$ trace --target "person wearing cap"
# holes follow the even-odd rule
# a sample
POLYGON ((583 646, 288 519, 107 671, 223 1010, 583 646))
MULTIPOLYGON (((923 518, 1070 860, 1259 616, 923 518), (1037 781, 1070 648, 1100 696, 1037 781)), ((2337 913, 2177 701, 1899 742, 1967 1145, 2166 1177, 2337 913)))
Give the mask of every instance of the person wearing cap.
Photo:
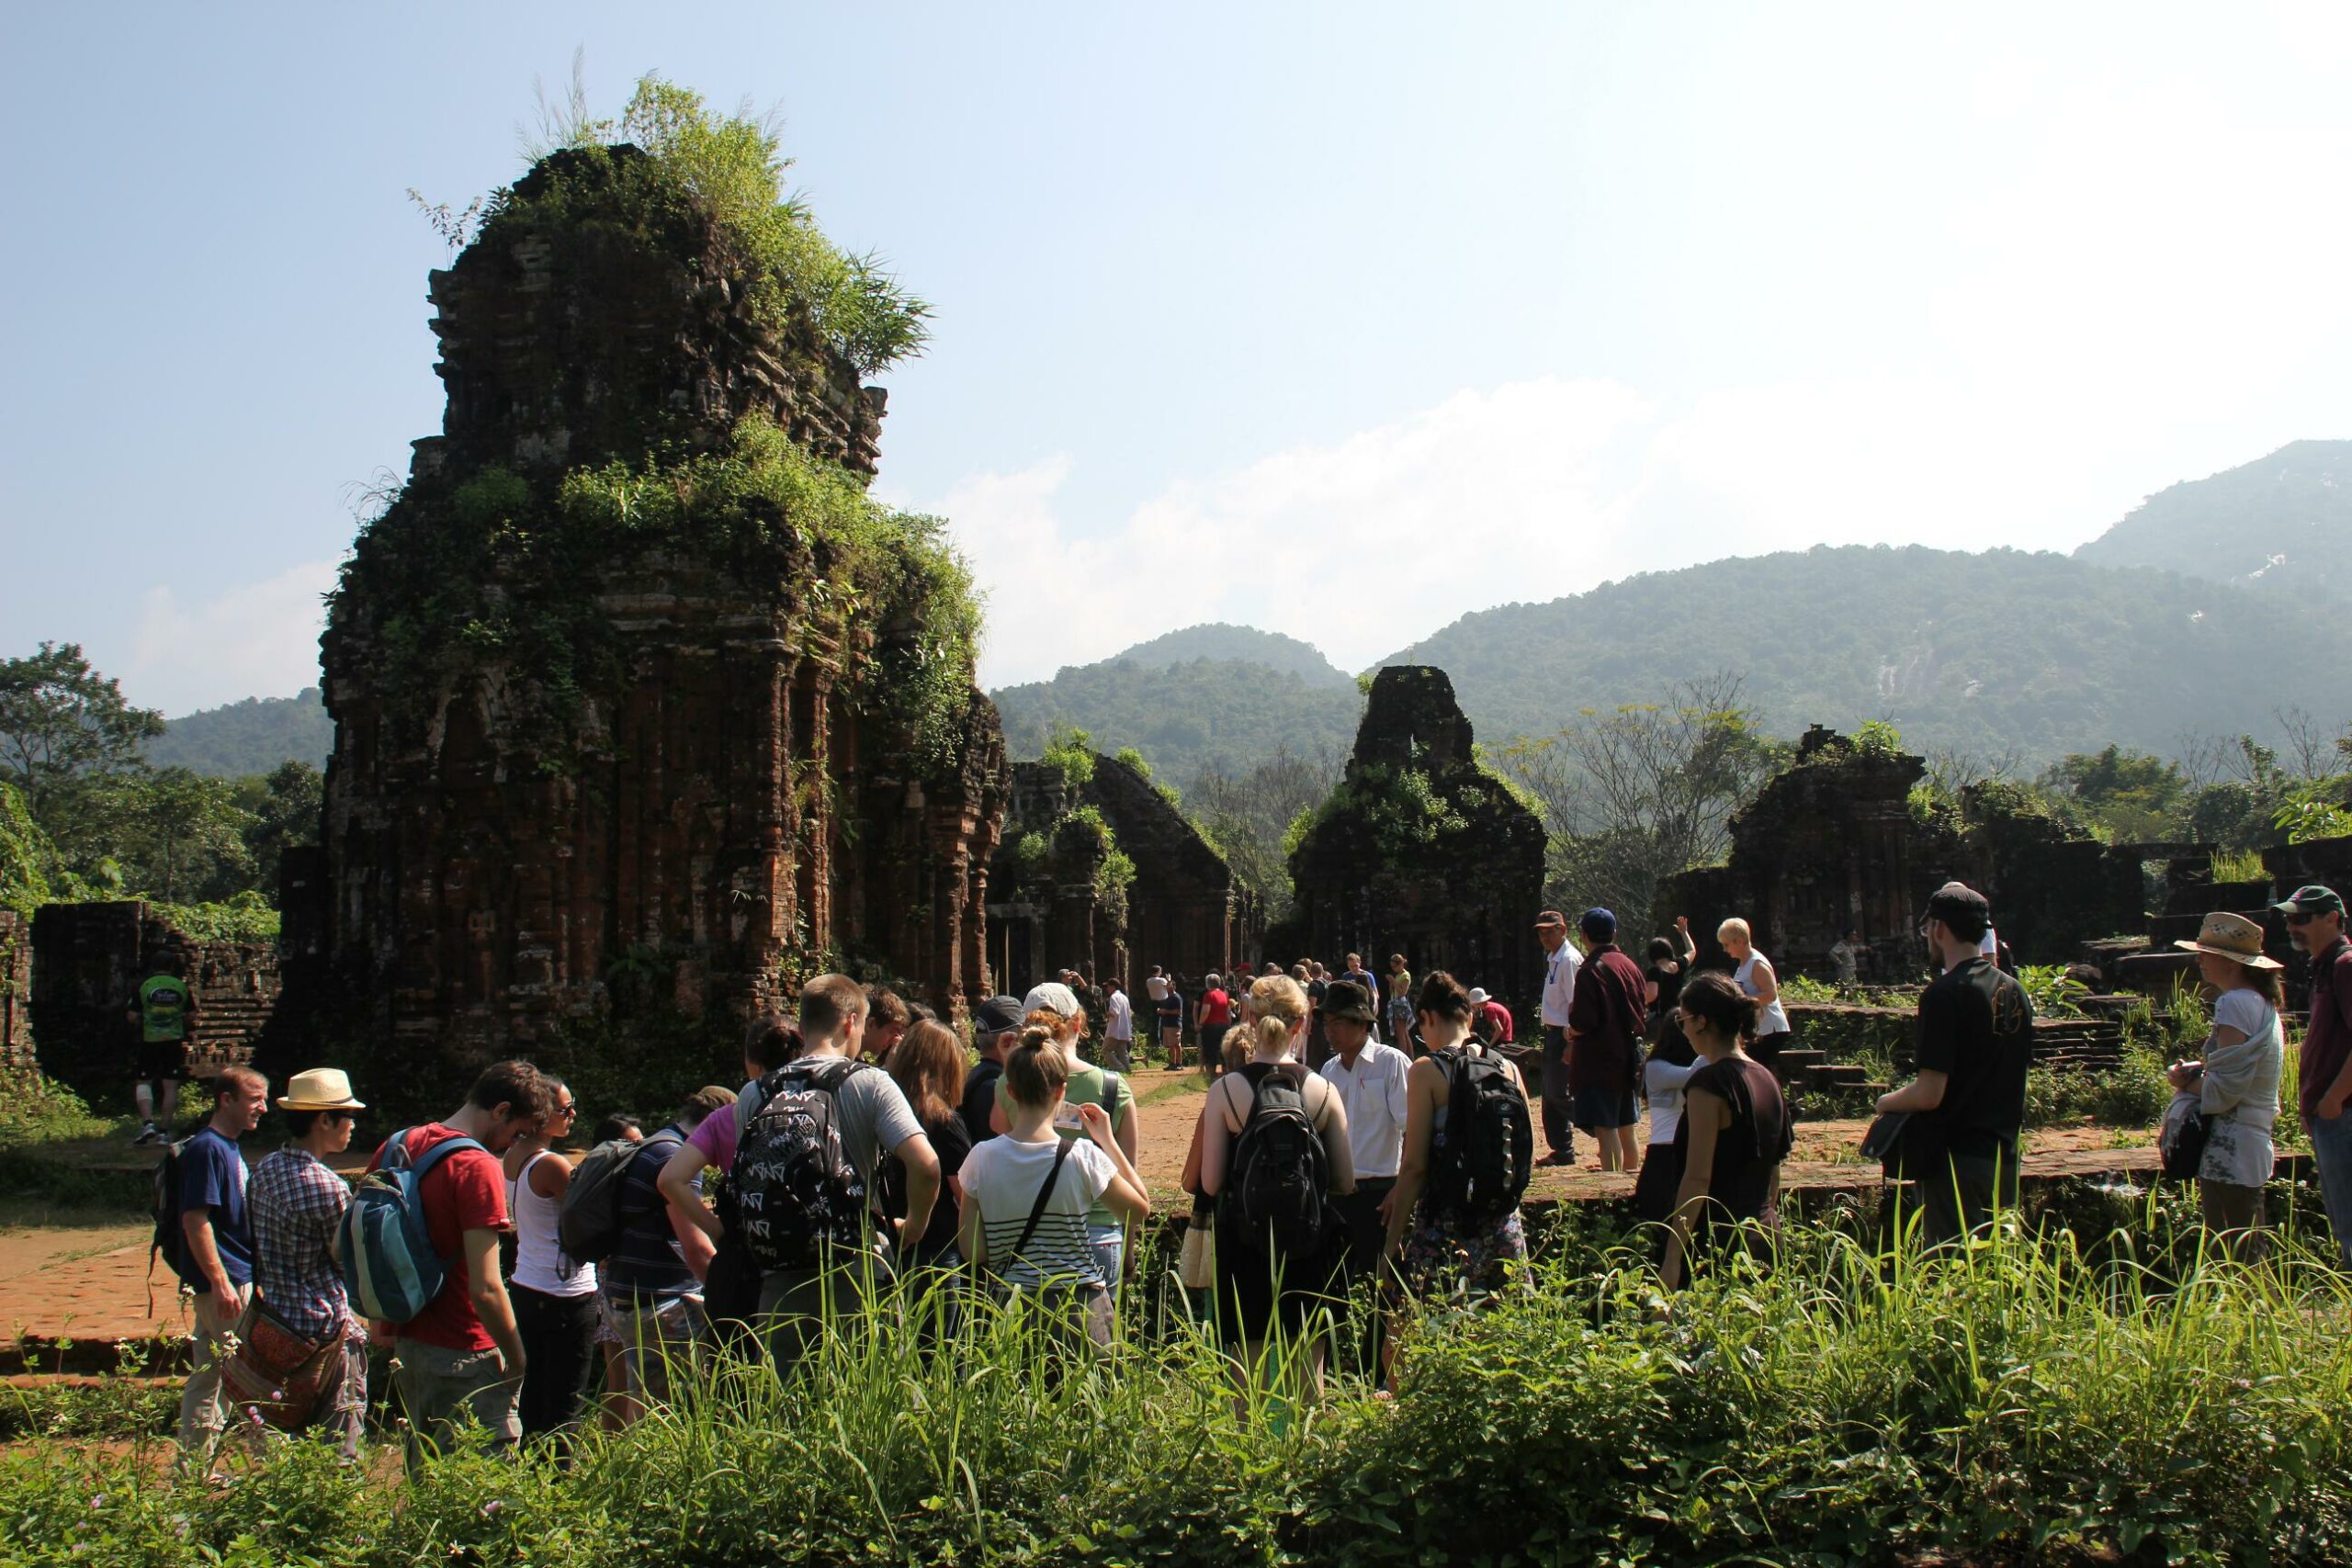
POLYGON ((367 1332, 353 1312, 335 1250, 336 1236, 352 1195, 349 1185, 325 1163, 350 1148, 357 1113, 366 1108, 342 1069, 315 1068, 294 1074, 276 1105, 284 1117, 288 1142, 256 1163, 249 1183, 249 1201, 254 1243, 254 1286, 258 1306, 286 1330, 321 1348, 338 1345, 310 1424, 334 1432, 345 1457, 356 1457, 361 1441, 367 1394, 367 1332))
POLYGON ((1475 1033, 1488 1045, 1513 1043, 1514 1021, 1509 1009, 1482 987, 1474 987, 1470 993, 1475 1033))
POLYGON ((959 1110, 974 1145, 994 1135, 990 1125, 998 1081, 1002 1077, 1004 1055, 1020 1032, 1023 1016, 1020 998, 1000 995, 986 999, 973 1013, 973 1040, 978 1059, 967 1074, 959 1110))
POLYGON ((2202 1113, 2208 1138, 2197 1176, 2204 1223, 2242 1257, 2256 1256, 2264 1219, 2264 1191, 2276 1166, 2272 1130, 2278 1110, 2284 1044, 2278 1012, 2280 964, 2263 953, 2263 928, 2240 915, 2217 911, 2205 917, 2197 939, 2176 942, 2176 947, 2195 953, 2201 977, 2213 993, 2212 1024, 2202 1058, 2173 1064, 2166 1077, 2181 1099, 2202 1113))
POLYGON ((1978 951, 1989 919, 1989 905, 1981 893, 1952 881, 1930 897, 1921 930, 1941 974, 1923 993, 1918 1005, 1917 1077, 1877 1100, 1879 1113, 1908 1112, 1903 1138, 1905 1175, 1917 1185, 1910 1201, 1922 1211, 1928 1245, 1943 1246, 1982 1230, 2000 1208, 2015 1204, 2033 1019, 2031 1004, 2019 984, 1978 951))
POLYGON ((1167 1066, 1172 1072, 1182 1067, 1182 1032, 1185 1016, 1185 1000, 1173 977, 1162 979, 1155 990, 1155 1013, 1167 1066))
POLYGON ((2299 887, 2292 896, 2272 907, 2284 917, 2294 944, 2310 956, 2310 1018, 2300 1053, 2299 1107, 2312 1147, 2330 1226, 2346 1268, 2352 1268, 2352 942, 2347 942, 2345 902, 2335 890, 2315 884, 2299 887))
POLYGON ((1544 1164, 1572 1167, 1575 1160, 1573 1108, 1569 1078, 1569 1015, 1581 958, 1568 940, 1568 923, 1560 910, 1549 909, 1540 912, 1533 927, 1545 953, 1545 977, 1540 1001, 1540 1021, 1543 1032, 1541 1115, 1548 1153, 1544 1164))
POLYGON ((1385 1238, 1389 1197, 1400 1168, 1408 1108, 1407 1077, 1411 1061, 1403 1051, 1373 1039, 1374 1000, 1362 987, 1345 980, 1329 983, 1324 1001, 1324 1023, 1333 1052, 1318 1071, 1338 1090, 1346 1115, 1356 1180, 1353 1192, 1336 1201, 1346 1238, 1346 1265, 1351 1280, 1374 1278, 1385 1238))
POLYGON ((1593 908, 1580 917, 1579 932, 1586 950, 1573 987, 1568 1028, 1573 1124, 1596 1137, 1603 1170, 1633 1170, 1640 1164, 1635 1131, 1639 1117, 1634 1084, 1641 1071, 1641 1035, 1646 1013, 1646 982, 1639 964, 1616 944, 1616 917, 1606 908, 1593 908))
MULTIPOLYGON (((1112 1134, 1131 1163, 1137 1157, 1140 1143, 1140 1118, 1127 1077, 1084 1061, 1077 1048, 1086 1033, 1086 1016, 1073 990, 1058 982, 1046 982, 1033 987, 1021 1003, 1024 1022, 1043 1023, 1051 1029, 1069 1063, 1063 1100, 1051 1122, 1065 1142, 1089 1138, 1079 1106, 1098 1104, 1109 1119, 1112 1134)), ((1110 1290, 1114 1310, 1120 1292, 1125 1258, 1132 1254, 1126 1226, 1099 1195, 1089 1206, 1086 1216, 1087 1235, 1110 1290)), ((1008 1132, 1016 1111, 1009 1085, 1001 1078, 995 1086, 990 1128, 999 1136, 1008 1132)))

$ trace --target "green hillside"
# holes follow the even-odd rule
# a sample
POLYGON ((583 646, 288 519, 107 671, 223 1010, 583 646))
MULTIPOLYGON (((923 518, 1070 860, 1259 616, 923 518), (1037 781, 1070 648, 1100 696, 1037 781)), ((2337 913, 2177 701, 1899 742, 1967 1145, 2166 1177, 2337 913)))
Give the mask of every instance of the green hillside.
POLYGON ((2075 554, 2084 560, 2105 566, 2153 566, 2215 581, 2255 583, 2292 592, 2352 598, 2352 567, 2342 558, 2346 541, 2352 538, 2352 440, 2309 440, 2292 443, 2262 459, 2201 479, 2184 481, 2161 491, 2075 554))
POLYGON ((1428 662, 1445 668, 1484 741, 1553 731, 1576 709, 1647 700, 1674 681, 1727 669, 1747 676, 1747 696, 1772 732, 1792 736, 1815 720, 1846 729, 1872 717, 1893 720, 1910 745, 1996 753, 2016 749, 2030 762, 2118 743, 2168 753, 2184 731, 2266 734, 2274 707, 2298 704, 2332 727, 2352 714, 2352 626, 2270 593, 2147 570, 2112 570, 2062 556, 2002 550, 1975 554, 1879 546, 1815 548, 1642 575, 1547 604, 1506 606, 1470 615, 1383 663, 1428 662))
POLYGON ((308 688, 291 698, 253 698, 168 720, 166 733, 147 743, 144 755, 156 767, 183 766, 207 775, 228 778, 265 775, 285 761, 300 760, 322 768, 333 747, 333 728, 317 688, 308 688))
POLYGON ((1295 674, 1310 687, 1353 690, 1354 677, 1332 664, 1318 649, 1292 637, 1225 623, 1201 625, 1170 633, 1129 649, 1116 658, 1145 669, 1162 668, 1204 660, 1256 665, 1282 673, 1295 674))
POLYGON ((1309 682, 1296 671, 1228 659, 1198 658, 1175 665, 1140 661, 1135 649, 1110 660, 1062 669, 1053 681, 1004 688, 991 694, 1000 710, 1012 756, 1037 757, 1055 725, 1071 725, 1089 730, 1095 746, 1107 753, 1133 746, 1152 764, 1156 776, 1186 786, 1212 765, 1235 773, 1246 772, 1283 746, 1301 758, 1343 757, 1352 743, 1363 699, 1351 677, 1309 682))

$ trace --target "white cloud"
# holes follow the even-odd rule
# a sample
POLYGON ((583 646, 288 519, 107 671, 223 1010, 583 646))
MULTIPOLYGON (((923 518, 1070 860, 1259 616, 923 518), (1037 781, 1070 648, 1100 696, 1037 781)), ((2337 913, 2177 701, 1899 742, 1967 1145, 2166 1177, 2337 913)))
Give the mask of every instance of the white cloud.
POLYGON ((333 562, 303 562, 266 579, 236 586, 209 599, 188 604, 168 585, 151 588, 142 596, 131 658, 121 672, 127 696, 174 716, 255 695, 286 696, 320 681, 318 640, 325 620, 322 597, 334 585, 336 570, 333 562))

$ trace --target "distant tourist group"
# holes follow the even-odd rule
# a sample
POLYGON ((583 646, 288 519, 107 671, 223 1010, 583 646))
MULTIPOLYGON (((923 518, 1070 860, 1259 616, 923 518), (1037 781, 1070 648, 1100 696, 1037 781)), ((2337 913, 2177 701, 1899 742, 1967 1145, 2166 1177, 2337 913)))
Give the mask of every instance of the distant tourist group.
MULTIPOLYGON (((246 1066, 221 1070, 202 1128, 166 1149, 156 1179, 157 1246, 194 1298, 194 1362, 178 1418, 187 1453, 210 1454, 229 1427, 321 1431, 354 1456, 362 1441, 372 1347, 386 1348, 412 1455, 475 1423, 498 1445, 561 1436, 591 1417, 616 1429, 668 1401, 670 1374, 720 1342, 755 1348, 788 1373, 826 1334, 936 1332, 894 1303, 1021 1300, 1067 1330, 1069 1354, 1111 1345, 1153 1204, 1138 1163, 1145 1109, 1133 1086, 1136 1011, 1115 979, 1099 987, 1072 972, 974 1010, 971 1047, 929 1011, 837 974, 809 981, 793 1015, 761 1018, 743 1038, 741 1087, 699 1089, 656 1131, 611 1116, 571 1156, 582 1111, 566 1083, 519 1060, 489 1066, 447 1115, 384 1136, 354 1182, 339 1173, 366 1106, 344 1069, 297 1072, 276 1100, 285 1142, 249 1167, 241 1144, 269 1114, 269 1083, 246 1066)), ((1385 1378, 1416 1300, 1528 1288, 1521 1204, 1536 1165, 1572 1166, 1578 1129, 1595 1140, 1600 1170, 1637 1170, 1634 1206, 1660 1227, 1661 1278, 1679 1287, 1699 1259, 1770 1235, 1795 1129, 1778 1066, 1792 1035, 1775 970, 1738 919, 1716 932, 1730 970, 1701 969, 1687 919, 1632 956, 1609 909, 1539 916, 1541 1042, 1520 1045, 1508 1008, 1443 970, 1415 978, 1399 953, 1376 978, 1360 960, 1201 979, 1196 999, 1160 969, 1145 982, 1148 1036, 1180 1068, 1189 1029, 1207 1080, 1180 1183, 1193 1201, 1173 1268, 1201 1302, 1240 1380, 1312 1398, 1336 1325, 1370 1323, 1349 1348, 1385 1378)), ((2034 1010, 1996 956, 1986 898, 1955 882, 1929 898, 1919 926, 1937 976, 1919 998, 1916 1077, 1880 1098, 1870 1141, 1931 1247, 1972 1235, 2017 1198, 2034 1010)), ((2254 920, 2215 913, 2188 942, 2215 1005, 2201 1056, 2171 1066, 2166 1168, 2198 1181, 2206 1222, 2244 1254, 2259 1247, 2284 1060, 2278 973, 2254 920)), ((2276 907, 2313 966, 2300 1093, 2332 1230, 2352 1268, 2352 953, 2339 896, 2307 886, 2276 907)), ((139 1142, 165 1139, 195 1010, 190 987, 158 974, 130 1001, 140 1035, 139 1142)))

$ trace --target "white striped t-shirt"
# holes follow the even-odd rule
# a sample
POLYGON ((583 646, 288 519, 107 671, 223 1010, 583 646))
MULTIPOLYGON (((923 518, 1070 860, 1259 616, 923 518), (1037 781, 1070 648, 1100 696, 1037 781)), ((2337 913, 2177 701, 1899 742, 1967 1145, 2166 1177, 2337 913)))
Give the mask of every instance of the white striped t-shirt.
POLYGON ((974 1147, 959 1172, 967 1204, 978 1203, 984 1228, 988 1273, 1016 1285, 1035 1286, 1049 1279, 1067 1283, 1106 1284, 1087 1237, 1086 1213, 1109 1186, 1116 1172, 1110 1159, 1089 1138, 1072 1140, 1045 1211, 1021 1256, 1012 1252, 1063 1140, 1049 1134, 1046 1141, 1027 1144, 1004 1135, 988 1139, 974 1147))

